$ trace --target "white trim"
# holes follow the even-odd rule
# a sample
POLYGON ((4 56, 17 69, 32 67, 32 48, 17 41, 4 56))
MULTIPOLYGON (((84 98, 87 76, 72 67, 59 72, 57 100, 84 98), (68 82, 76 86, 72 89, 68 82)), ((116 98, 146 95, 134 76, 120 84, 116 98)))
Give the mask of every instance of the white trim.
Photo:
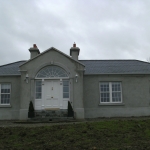
POLYGON ((100 103, 99 106, 124 106, 126 104, 122 103, 100 103))
POLYGON ((13 107, 9 104, 0 104, 0 108, 8 108, 13 107))
MULTIPOLYGON (((112 100, 112 84, 113 83, 109 82, 109 89, 110 101, 109 103, 113 103, 112 100)), ((102 101, 101 103, 103 103, 102 101)), ((105 102, 104 101, 104 103, 105 103, 105 102)))
POLYGON ((69 77, 55 77, 53 78, 34 78, 37 80, 56 80, 65 79, 69 79, 69 77))

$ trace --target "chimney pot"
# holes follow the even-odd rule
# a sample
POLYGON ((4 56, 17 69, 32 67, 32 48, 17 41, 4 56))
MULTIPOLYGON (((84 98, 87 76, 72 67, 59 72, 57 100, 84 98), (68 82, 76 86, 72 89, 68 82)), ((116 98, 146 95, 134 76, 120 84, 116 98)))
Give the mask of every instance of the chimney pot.
POLYGON ((36 44, 33 44, 33 48, 37 48, 36 44))
POLYGON ((74 41, 73 47, 76 47, 76 43, 74 41))

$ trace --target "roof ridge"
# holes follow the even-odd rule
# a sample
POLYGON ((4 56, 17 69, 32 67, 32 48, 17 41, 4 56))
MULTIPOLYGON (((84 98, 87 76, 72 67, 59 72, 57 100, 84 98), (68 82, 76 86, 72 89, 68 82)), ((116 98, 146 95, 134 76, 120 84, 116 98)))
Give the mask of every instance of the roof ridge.
POLYGON ((136 60, 143 63, 150 64, 150 62, 140 60, 136 60))
POLYGON ((7 64, 3 65, 0 66, 1 67, 6 66, 17 63, 22 62, 26 62, 28 60, 22 60, 20 61, 19 61, 7 64))
POLYGON ((108 59, 104 60, 78 60, 81 61, 135 61, 147 64, 150 64, 150 62, 142 61, 143 60, 131 59, 108 59))

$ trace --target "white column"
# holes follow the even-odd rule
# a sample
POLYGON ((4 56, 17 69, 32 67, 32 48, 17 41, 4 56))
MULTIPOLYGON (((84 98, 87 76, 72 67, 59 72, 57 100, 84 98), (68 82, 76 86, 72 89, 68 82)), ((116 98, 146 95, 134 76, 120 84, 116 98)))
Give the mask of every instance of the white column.
POLYGON ((62 87, 63 82, 62 84, 62 79, 60 79, 60 87, 59 85, 60 91, 60 97, 59 95, 60 101, 59 99, 60 103, 60 109, 64 108, 63 107, 63 95, 62 97, 63 93, 63 85, 62 87))
POLYGON ((45 82, 43 78, 42 80, 42 101, 41 105, 42 103, 41 109, 44 110, 45 108, 45 101, 44 103, 45 98, 44 93, 45 95, 45 82))

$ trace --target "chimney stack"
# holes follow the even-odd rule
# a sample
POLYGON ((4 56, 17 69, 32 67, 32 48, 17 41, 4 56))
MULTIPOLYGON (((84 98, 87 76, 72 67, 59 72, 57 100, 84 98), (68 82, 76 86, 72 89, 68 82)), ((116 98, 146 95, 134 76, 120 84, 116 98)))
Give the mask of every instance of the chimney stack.
POLYGON ((77 46, 76 48, 76 43, 74 41, 73 47, 70 48, 70 57, 71 55, 73 59, 78 60, 78 57, 80 50, 77 46))
POLYGON ((37 44, 33 44, 33 45, 34 46, 29 49, 30 53, 30 59, 34 58, 35 57, 39 54, 40 54, 40 52, 37 46, 35 45, 37 44))

